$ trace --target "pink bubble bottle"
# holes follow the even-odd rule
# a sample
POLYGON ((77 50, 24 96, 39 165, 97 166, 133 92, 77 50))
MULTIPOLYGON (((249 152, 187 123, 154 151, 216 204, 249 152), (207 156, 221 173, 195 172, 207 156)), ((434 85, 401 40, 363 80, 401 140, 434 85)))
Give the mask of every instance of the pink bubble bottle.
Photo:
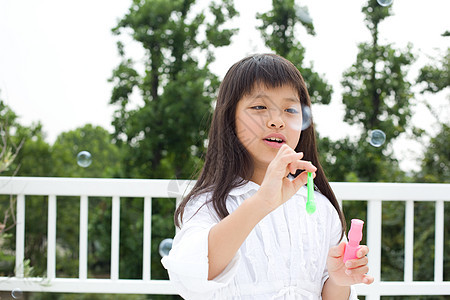
POLYGON ((343 259, 344 263, 348 260, 351 259, 355 259, 357 258, 356 253, 360 247, 359 243, 362 239, 362 232, 364 221, 357 219, 352 219, 351 222, 351 227, 348 233, 348 243, 346 246, 343 259))

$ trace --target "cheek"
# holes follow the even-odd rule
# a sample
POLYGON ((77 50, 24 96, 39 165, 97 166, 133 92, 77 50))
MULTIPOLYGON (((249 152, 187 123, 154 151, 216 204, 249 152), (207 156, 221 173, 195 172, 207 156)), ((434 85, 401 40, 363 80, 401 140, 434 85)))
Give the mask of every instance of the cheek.
POLYGON ((302 122, 301 117, 299 118, 294 118, 287 121, 286 120, 286 125, 288 129, 294 131, 301 132, 302 126, 302 122))
POLYGON ((300 140, 301 132, 302 127, 301 118, 296 118, 292 120, 289 120, 286 124, 288 132, 288 138, 290 141, 289 143, 292 148, 295 148, 300 140))
POLYGON ((236 134, 241 143, 247 148, 248 147, 252 144, 257 137, 257 126, 255 126, 251 120, 248 120, 244 118, 241 118, 236 121, 236 134))

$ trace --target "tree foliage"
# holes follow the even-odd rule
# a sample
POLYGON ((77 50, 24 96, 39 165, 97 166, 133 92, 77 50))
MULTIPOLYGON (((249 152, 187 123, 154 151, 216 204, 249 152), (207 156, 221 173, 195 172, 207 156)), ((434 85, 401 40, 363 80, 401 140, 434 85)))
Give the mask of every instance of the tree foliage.
MULTIPOLYGON (((415 176, 417 181, 422 182, 441 182, 450 183, 450 121, 446 119, 443 123, 439 123, 440 130, 435 136, 431 138, 422 160, 421 169, 415 176)), ((427 65, 421 68, 417 81, 422 87, 421 94, 436 94, 440 93, 443 97, 447 97, 448 106, 450 106, 450 99, 449 95, 443 95, 444 91, 450 87, 450 48, 447 48, 446 53, 441 57, 436 58, 433 64, 427 65)), ((439 115, 432 107, 430 103, 425 103, 428 108, 439 122, 439 115)))
MULTIPOLYGON (((365 23, 371 34, 371 42, 358 44, 359 52, 355 62, 343 75, 343 103, 346 107, 344 121, 361 129, 361 135, 355 139, 348 137, 340 141, 323 140, 322 149, 329 149, 323 156, 327 163, 331 179, 337 181, 403 181, 408 179, 398 166, 397 160, 393 156, 391 144, 398 136, 410 128, 415 130, 409 122, 412 115, 413 95, 411 91, 412 84, 407 79, 408 68, 415 61, 410 44, 405 50, 394 49, 393 45, 380 45, 378 26, 383 20, 391 15, 390 8, 378 5, 376 0, 369 0, 362 10, 365 16, 365 23), (381 129, 386 135, 385 145, 376 149, 368 143, 368 133, 375 129, 381 129)), ((381 280, 403 280, 405 220, 405 204, 398 202, 384 202, 382 215, 383 233, 382 245, 381 280)), ((433 244, 435 231, 434 226, 434 204, 415 202, 415 221, 416 227, 414 241, 414 280, 433 280, 433 257, 426 245, 433 244)), ((428 179, 444 178, 443 173, 448 172, 446 165, 449 155, 445 145, 448 145, 448 126, 443 125, 442 133, 432 139, 422 166, 424 171, 428 168, 428 179)), ((427 80, 424 91, 439 90, 448 80, 448 76, 441 73, 446 71, 447 66, 443 63, 437 69, 429 66, 423 68, 418 80, 427 80)), ((365 208, 359 203, 349 203, 350 211, 354 212, 365 208)), ((396 297, 386 297, 386 299, 396 299, 396 297)), ((411 299, 423 299, 418 296, 411 299)), ((445 297, 436 297, 437 300, 445 297)))
POLYGON ((365 17, 365 23, 371 35, 371 41, 358 44, 359 51, 354 64, 344 72, 342 82, 344 88, 342 99, 345 109, 344 121, 359 128, 360 132, 359 137, 353 138, 348 137, 341 141, 327 141, 319 146, 327 152, 323 155, 325 159, 325 164, 329 171, 331 180, 338 181, 346 180, 349 176, 357 181, 381 181, 404 180, 405 176, 399 167, 398 162, 394 157, 391 146, 393 141, 408 128, 412 113, 411 109, 413 94, 411 90, 411 84, 407 79, 408 70, 414 59, 410 45, 404 50, 395 49, 392 44, 382 45, 379 41, 379 24, 385 19, 391 15, 391 8, 379 6, 376 0, 369 0, 362 10, 365 17), (376 129, 382 130, 387 136, 384 145, 379 148, 373 147, 369 142, 371 132, 376 129))
POLYGON ((414 60, 410 46, 404 51, 396 49, 391 45, 381 45, 378 40, 379 38, 378 25, 386 18, 390 16, 390 7, 383 7, 377 4, 376 0, 371 0, 362 10, 365 16, 366 25, 371 34, 372 43, 362 43, 358 45, 359 51, 355 64, 344 73, 342 84, 345 90, 343 94, 343 102, 346 107, 344 120, 350 124, 360 124, 365 131, 373 129, 383 130, 386 134, 387 143, 404 131, 411 114, 410 101, 413 95, 410 89, 411 85, 406 78, 408 68, 414 60))
POLYGON ((258 27, 265 43, 271 50, 291 61, 300 71, 306 82, 312 103, 329 104, 331 100, 332 88, 318 73, 314 71, 312 63, 308 67, 304 61, 305 49, 301 43, 297 38, 300 25, 305 28, 308 34, 315 35, 314 27, 310 16, 307 7, 302 7, 296 4, 294 0, 272 0, 272 10, 262 14, 258 14, 257 18, 262 20, 263 24, 258 27))
POLYGON ((450 141, 450 124, 441 124, 441 128, 437 135, 431 138, 429 145, 428 145, 422 160, 421 168, 416 176, 416 180, 420 182, 441 183, 450 183, 450 147, 449 149, 450 141))
POLYGON ((217 2, 211 2, 207 10, 198 12, 194 8, 195 0, 168 1, 164 0, 149 0, 145 1, 134 1, 128 12, 112 31, 118 35, 128 32, 132 37, 145 51, 143 72, 137 72, 138 65, 136 61, 126 57, 123 45, 119 43, 119 52, 124 60, 114 71, 110 80, 114 85, 110 103, 117 107, 113 122, 115 128, 114 137, 118 142, 127 146, 129 150, 125 156, 126 176, 142 178, 173 178, 173 173, 178 178, 189 177, 204 150, 204 141, 207 135, 206 123, 212 112, 211 104, 218 86, 218 79, 208 68, 214 60, 213 49, 230 44, 230 38, 237 30, 223 27, 225 22, 237 15, 232 2, 228 0, 217 2), (138 92, 143 104, 134 109, 130 108, 132 92, 138 92), (201 63, 200 54, 207 58, 201 63))
POLYGON ((450 86, 450 48, 447 48, 446 53, 442 57, 438 57, 434 64, 427 65, 421 68, 417 81, 419 83, 425 84, 421 91, 423 93, 428 92, 433 93, 437 93, 444 90, 450 86))
POLYGON ((94 126, 89 123, 84 126, 71 131, 61 133, 57 138, 51 149, 53 161, 53 176, 62 177, 99 178, 111 178, 120 176, 121 156, 118 147, 112 143, 111 134, 100 126, 94 126), (92 163, 87 167, 83 167, 77 164, 77 155, 82 151, 86 151, 90 153, 92 158, 92 163))

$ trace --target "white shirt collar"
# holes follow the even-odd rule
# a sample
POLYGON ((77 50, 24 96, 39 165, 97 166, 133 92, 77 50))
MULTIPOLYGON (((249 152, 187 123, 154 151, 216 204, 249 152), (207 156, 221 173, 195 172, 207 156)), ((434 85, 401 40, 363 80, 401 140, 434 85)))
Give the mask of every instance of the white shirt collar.
POLYGON ((252 181, 248 180, 249 181, 244 180, 239 177, 237 178, 246 182, 242 185, 238 187, 232 189, 229 193, 229 195, 235 196, 239 196, 247 193, 250 191, 257 191, 260 187, 261 186, 252 181))

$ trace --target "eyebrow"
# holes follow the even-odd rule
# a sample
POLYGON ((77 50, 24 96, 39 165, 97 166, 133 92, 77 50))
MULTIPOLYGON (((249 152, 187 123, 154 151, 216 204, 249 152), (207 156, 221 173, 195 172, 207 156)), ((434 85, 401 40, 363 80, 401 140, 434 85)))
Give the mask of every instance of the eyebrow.
MULTIPOLYGON (((248 98, 249 100, 251 99, 255 99, 264 98, 269 100, 273 100, 270 97, 263 93, 259 93, 253 96, 248 98)), ((283 100, 296 103, 300 103, 300 100, 296 97, 288 97, 281 99, 283 100)))

